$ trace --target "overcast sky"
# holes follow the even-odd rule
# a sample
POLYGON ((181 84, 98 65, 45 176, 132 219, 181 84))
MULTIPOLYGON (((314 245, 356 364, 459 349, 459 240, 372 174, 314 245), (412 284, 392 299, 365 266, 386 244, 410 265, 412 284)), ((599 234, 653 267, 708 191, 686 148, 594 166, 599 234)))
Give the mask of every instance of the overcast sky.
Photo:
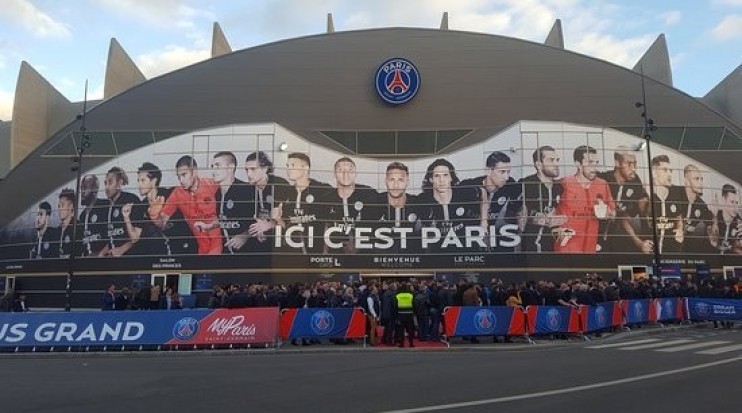
POLYGON ((325 13, 333 13, 336 31, 399 26, 437 28, 443 11, 449 11, 449 29, 489 33, 542 42, 556 19, 562 19, 566 48, 631 68, 660 33, 665 33, 671 58, 675 87, 695 96, 702 96, 742 63, 742 0, 403 0, 65 0, 0 0, 0 119, 7 120, 11 117, 15 86, 21 61, 27 61, 70 100, 82 100, 85 78, 90 81, 90 99, 102 98, 104 72, 110 37, 117 38, 146 76, 150 78, 210 57, 212 22, 220 23, 233 49, 238 50, 277 40, 320 33, 325 30, 325 13))

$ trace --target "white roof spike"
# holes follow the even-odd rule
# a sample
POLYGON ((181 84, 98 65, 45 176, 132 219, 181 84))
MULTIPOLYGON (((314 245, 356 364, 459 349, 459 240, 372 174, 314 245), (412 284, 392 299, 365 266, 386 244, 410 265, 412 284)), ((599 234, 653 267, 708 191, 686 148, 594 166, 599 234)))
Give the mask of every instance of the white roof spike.
POLYGON ((330 34, 335 32, 335 30, 332 13, 327 13, 327 27, 326 31, 329 35, 330 34))
POLYGON ((703 102, 729 118, 742 128, 742 65, 740 65, 713 88, 702 98, 703 102))
POLYGON ((632 71, 639 72, 643 71, 644 75, 648 77, 671 86, 673 85, 671 68, 668 49, 664 34, 660 34, 634 67, 632 71))
POLYGON ((214 57, 231 53, 232 49, 218 22, 214 22, 213 25, 212 36, 212 40, 211 57, 214 57))
POLYGON ((111 38, 106 66, 104 86, 104 99, 107 99, 146 81, 146 78, 125 50, 115 38, 111 38))
POLYGON ((442 16, 441 22, 440 25, 440 30, 449 30, 449 17, 448 12, 444 12, 442 16))
POLYGON ((562 27, 560 19, 556 19, 554 24, 551 29, 544 42, 545 45, 557 48, 564 49, 564 40, 562 27))
POLYGON ((74 119, 76 110, 74 105, 29 64, 23 60, 20 67, 18 79, 16 86, 11 128, 10 155, 11 168, 14 167, 42 143, 54 132, 74 119))

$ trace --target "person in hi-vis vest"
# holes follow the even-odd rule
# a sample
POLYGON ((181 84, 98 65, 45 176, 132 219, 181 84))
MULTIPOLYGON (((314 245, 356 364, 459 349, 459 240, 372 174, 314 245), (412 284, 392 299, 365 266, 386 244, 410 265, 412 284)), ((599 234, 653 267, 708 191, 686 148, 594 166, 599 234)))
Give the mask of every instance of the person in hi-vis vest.
POLYGON ((404 334, 407 332, 410 347, 414 347, 413 341, 415 328, 414 325, 414 316, 413 303, 414 295, 411 293, 409 284, 402 284, 399 291, 396 295, 394 300, 392 300, 393 306, 393 310, 396 315, 397 323, 397 339, 398 347, 404 347, 404 334))

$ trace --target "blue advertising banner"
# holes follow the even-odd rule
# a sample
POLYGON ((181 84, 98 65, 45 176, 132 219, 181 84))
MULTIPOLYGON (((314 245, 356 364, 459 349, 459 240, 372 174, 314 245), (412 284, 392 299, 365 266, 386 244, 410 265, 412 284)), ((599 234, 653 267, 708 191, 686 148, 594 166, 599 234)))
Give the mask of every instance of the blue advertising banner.
POLYGON ((301 309, 289 309, 284 311, 281 316, 281 337, 285 339, 306 338, 356 338, 365 336, 365 315, 359 308, 303 308, 301 309))
POLYGON ((681 314, 678 313, 678 298, 661 298, 655 300, 657 318, 655 320, 660 321, 676 320, 681 318, 681 314))
POLYGON ((626 322, 628 324, 642 324, 650 321, 650 300, 646 299, 641 300, 626 300, 623 302, 625 307, 624 307, 626 322))
POLYGON ((39 347, 64 346, 106 346, 184 344, 272 343, 276 341, 278 326, 278 308, 267 308, 225 310, 141 311, 116 311, 73 313, 24 313, 0 314, 0 347, 33 346, 39 347))
POLYGON ((508 335, 509 333, 514 311, 514 307, 495 306, 497 307, 461 307, 455 327, 454 336, 508 335))
POLYGON ((587 311, 587 319, 586 326, 584 326, 584 332, 590 332, 600 330, 611 327, 613 325, 612 318, 615 302, 606 302, 594 306, 584 307, 582 311, 587 311))
POLYGON ((689 298, 687 300, 689 316, 691 320, 696 320, 703 321, 707 320, 712 321, 742 321, 742 300, 732 299, 689 298))
POLYGON ((576 311, 574 308, 567 306, 539 306, 528 308, 529 328, 531 334, 540 334, 563 333, 577 332, 579 329, 576 311))

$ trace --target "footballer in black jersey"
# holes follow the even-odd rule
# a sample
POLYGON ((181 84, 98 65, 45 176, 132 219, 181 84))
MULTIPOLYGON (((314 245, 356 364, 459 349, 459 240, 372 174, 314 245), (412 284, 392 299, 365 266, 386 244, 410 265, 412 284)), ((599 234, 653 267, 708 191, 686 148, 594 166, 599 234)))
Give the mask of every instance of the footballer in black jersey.
POLYGON ((378 192, 367 186, 356 183, 356 165, 352 159, 346 157, 336 160, 334 167, 334 173, 337 187, 326 191, 320 198, 318 204, 318 218, 324 225, 323 235, 327 231, 328 236, 324 246, 324 251, 332 253, 352 253, 356 252, 355 239, 355 229, 359 227, 371 228, 371 224, 379 220, 380 210, 378 206, 378 192))
MULTIPOLYGON (((453 165, 445 159, 439 158, 429 165, 422 185, 423 191, 416 199, 416 203, 422 213, 421 247, 429 251, 456 252, 485 248, 487 245, 478 244, 466 249, 466 226, 478 226, 482 224, 481 212, 482 208, 480 203, 481 195, 480 188, 458 186, 460 181, 455 172, 453 165), (431 227, 438 231, 430 231, 431 227)), ((483 227, 480 234, 483 241, 485 240, 483 227)))
POLYGON ((692 253, 714 253, 715 251, 710 242, 710 235, 714 217, 706 203, 702 198, 704 189, 703 182, 703 176, 697 166, 690 164, 684 168, 684 179, 685 187, 676 187, 682 192, 680 196, 684 202, 681 205, 681 209, 684 233, 684 237, 682 247, 683 252, 692 253))
POLYGON ((290 153, 287 160, 287 173, 291 186, 280 188, 276 187, 276 200, 277 204, 272 213, 272 217, 281 228, 275 235, 281 237, 275 240, 274 246, 279 245, 282 252, 301 252, 305 253, 322 251, 324 226, 317 223, 317 202, 324 193, 333 188, 329 185, 315 180, 309 177, 311 162, 308 156, 302 153, 290 153))
POLYGON ((640 217, 648 205, 649 197, 640 179, 636 174, 637 164, 636 155, 629 148, 619 147, 614 153, 614 159, 615 165, 614 170, 604 172, 597 175, 608 183, 613 198, 616 205, 616 220, 600 220, 598 243, 599 251, 620 253, 639 252, 651 252, 651 244, 644 245, 643 241, 637 234, 633 222, 640 217))
POLYGON ((252 189, 244 182, 235 177, 236 167, 236 158, 233 153, 225 151, 214 155, 211 166, 214 180, 219 187, 215 195, 220 226, 222 234, 223 252, 232 254, 243 251, 248 239, 248 233, 249 219, 255 214, 252 210, 253 205, 250 201, 252 189))
POLYGON ((59 258, 59 250, 57 246, 59 239, 59 233, 57 229, 49 226, 50 219, 52 211, 51 205, 47 202, 43 202, 39 205, 35 219, 34 232, 34 238, 29 253, 29 258, 33 259, 59 258))
POLYGON ((133 194, 122 190, 123 186, 128 185, 128 178, 123 170, 118 167, 112 167, 107 174, 104 183, 105 191, 108 201, 104 202, 103 206, 105 213, 104 220, 107 230, 106 244, 100 252, 98 256, 120 256, 127 253, 131 249, 133 245, 126 230, 126 227, 121 209, 125 204, 135 204, 139 202, 139 198, 133 194))
POLYGON ((253 214, 249 222, 247 247, 243 248, 249 252, 255 252, 266 253, 272 250, 275 234, 274 230, 275 224, 271 217, 271 211, 276 205, 276 194, 287 191, 290 187, 288 181, 273 174, 273 164, 264 152, 258 151, 248 155, 244 166, 250 190, 249 202, 252 206, 251 210, 253 214))
POLYGON ((523 214, 525 219, 521 239, 521 251, 536 252, 553 252, 555 238, 551 231, 564 223, 564 218, 555 215, 555 210, 562 193, 562 188, 557 179, 560 175, 559 164, 560 160, 554 148, 545 144, 534 151, 532 156, 536 173, 521 179, 520 183, 523 187, 523 214))

